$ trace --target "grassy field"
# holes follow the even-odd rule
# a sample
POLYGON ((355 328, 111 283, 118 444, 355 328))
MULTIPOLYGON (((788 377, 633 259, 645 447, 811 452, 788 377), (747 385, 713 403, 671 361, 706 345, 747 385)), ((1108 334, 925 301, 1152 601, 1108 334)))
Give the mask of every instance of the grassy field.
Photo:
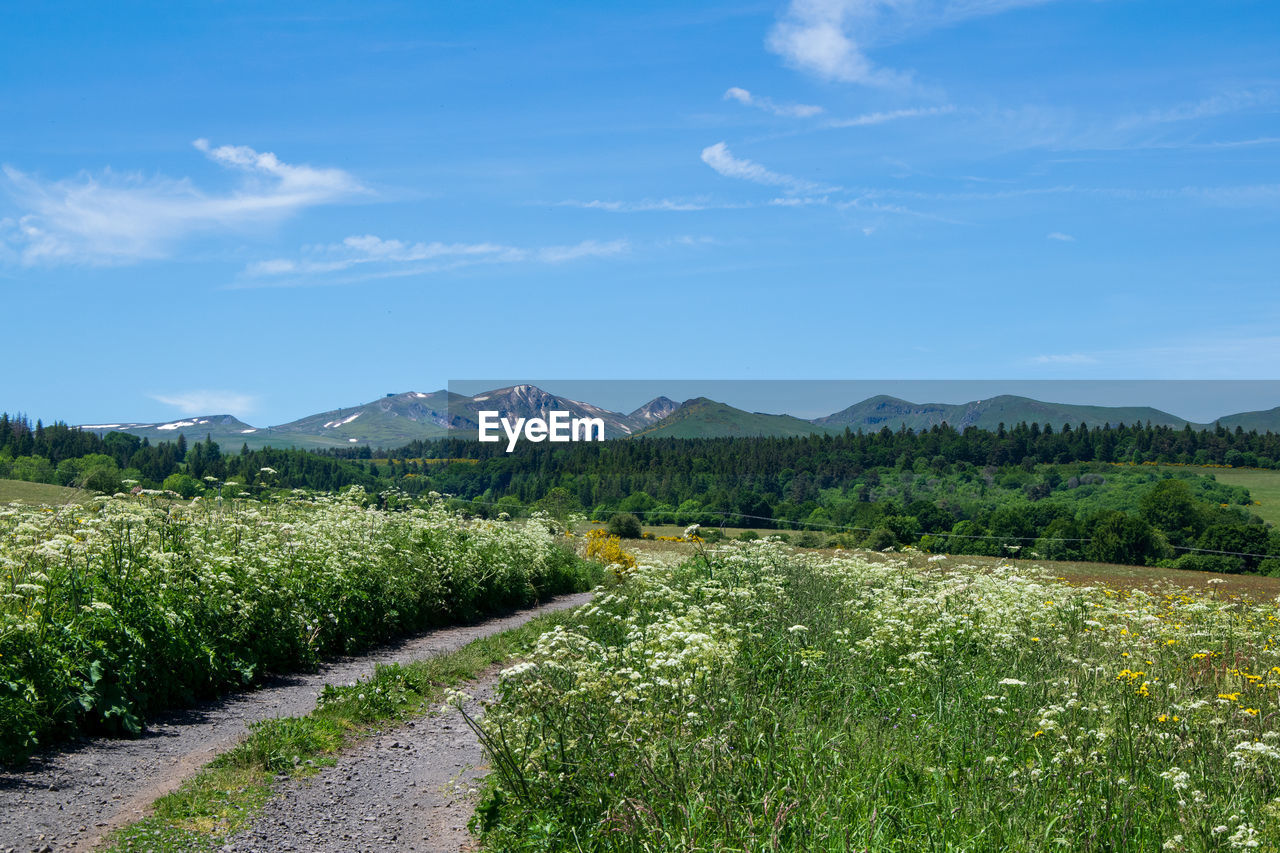
POLYGON ((1240 468, 1190 468, 1183 466, 1159 466, 1171 470, 1185 471, 1190 470, 1213 476, 1220 482, 1229 485, 1246 487, 1256 504, 1249 509, 1270 524, 1280 525, 1280 470, 1240 468))
POLYGON ((0 479, 0 503, 17 502, 32 504, 51 504, 58 505, 83 502, 91 494, 78 489, 53 485, 16 480, 0 479))
POLYGON ((488 851, 580 850, 1274 850, 1280 836, 1280 624, 1272 594, 1259 598, 1225 592, 1227 579, 1092 564, 1028 564, 933 556, 799 551, 771 543, 736 543, 687 560, 680 567, 642 561, 618 589, 599 596, 572 623, 543 636, 529 660, 504 672, 501 699, 477 724, 494 759, 487 794, 476 815, 488 851), (1107 575, 1122 583, 1088 583, 1090 575, 1107 575))
MULTIPOLYGON (((1174 586, 1186 589, 1202 590, 1215 586, 1223 593, 1260 599, 1280 596, 1280 578, 1246 574, 1225 574, 1156 567, 1071 561, 1024 560, 976 555, 941 556, 918 552, 884 554, 864 551, 846 552, 833 549, 793 549, 797 554, 810 553, 831 557, 844 553, 854 553, 872 563, 891 562, 917 569, 929 566, 942 569, 960 565, 992 570, 999 566, 1012 566, 1035 572, 1045 572, 1071 585, 1103 584, 1116 589, 1136 589, 1159 590, 1174 586)), ((627 550, 664 559, 690 555, 691 547, 688 543, 645 540, 629 540, 622 545, 627 550)), ((657 536, 678 536, 684 530, 671 527, 646 527, 646 532, 653 532, 657 536)), ((743 529, 725 528, 726 537, 736 538, 743 529)), ((761 529, 756 531, 763 537, 775 532, 761 529)))

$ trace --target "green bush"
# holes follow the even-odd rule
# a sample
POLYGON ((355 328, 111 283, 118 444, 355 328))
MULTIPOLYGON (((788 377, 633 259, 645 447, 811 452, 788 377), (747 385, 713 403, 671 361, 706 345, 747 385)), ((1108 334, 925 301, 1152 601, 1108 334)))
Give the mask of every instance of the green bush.
POLYGON ((639 539, 642 534, 642 526, 640 521, 633 513, 621 512, 613 515, 608 521, 607 528, 610 534, 626 539, 639 539))
POLYGON ((185 499, 193 498, 204 491, 203 485, 197 480, 185 473, 173 473, 163 481, 162 488, 175 492, 185 499))
POLYGON ((801 532, 796 536, 794 544, 799 547, 808 548, 817 548, 821 546, 822 542, 822 538, 820 534, 814 531, 810 531, 806 530, 801 532))
POLYGON ((1173 561, 1173 567, 1179 569, 1205 572, 1226 573, 1234 574, 1242 572, 1244 568, 1243 563, 1238 557, 1208 554, 1184 554, 1173 561))
POLYGON ((878 527, 869 533, 867 537, 862 543, 862 547, 872 550, 881 551, 898 545, 898 540, 892 531, 884 527, 878 527))
POLYGON ((118 469, 113 466, 99 465, 85 472, 80 481, 81 488, 105 494, 114 494, 122 490, 123 486, 118 469))

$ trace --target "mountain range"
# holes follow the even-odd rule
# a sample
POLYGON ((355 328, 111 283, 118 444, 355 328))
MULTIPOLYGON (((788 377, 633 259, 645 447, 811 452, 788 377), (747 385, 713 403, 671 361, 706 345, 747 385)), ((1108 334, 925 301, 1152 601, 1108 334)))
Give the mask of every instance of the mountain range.
MULTIPOLYGON (((453 434, 474 437, 482 410, 497 410, 501 417, 545 417, 548 411, 569 411, 573 417, 602 418, 607 439, 652 437, 797 436, 854 430, 873 431, 906 427, 917 431, 946 423, 960 430, 970 426, 994 430, 1002 423, 1010 427, 1018 422, 1099 426, 1140 423, 1174 427, 1211 428, 1150 407, 1113 407, 1044 402, 1020 396, 1005 395, 959 404, 915 403, 884 395, 871 397, 827 416, 807 420, 790 415, 750 412, 700 396, 681 403, 659 396, 626 415, 549 393, 526 383, 468 396, 447 391, 394 393, 365 404, 331 410, 275 426, 257 428, 229 415, 190 417, 170 422, 87 424, 80 427, 100 434, 118 430, 159 442, 184 434, 189 442, 210 437, 231 451, 246 443, 251 449, 268 445, 316 448, 366 445, 391 449, 415 440, 429 440, 453 434)), ((1280 409, 1226 415, 1215 422, 1227 428, 1280 432, 1280 409)))

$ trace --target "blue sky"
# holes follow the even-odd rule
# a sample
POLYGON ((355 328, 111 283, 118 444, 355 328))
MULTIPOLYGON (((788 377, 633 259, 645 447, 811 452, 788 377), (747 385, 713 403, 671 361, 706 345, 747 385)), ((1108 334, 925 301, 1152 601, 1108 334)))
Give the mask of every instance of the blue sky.
POLYGON ((0 383, 0 408, 75 424, 231 412, 259 425, 474 376, 805 378, 1275 378, 1280 349, 1280 17, 1272 0, 1209 3, 1174 0, 787 0, 756 4, 443 3, 283 4, 25 4, 9 8, 0 38, 0 276, 10 366, 0 383))

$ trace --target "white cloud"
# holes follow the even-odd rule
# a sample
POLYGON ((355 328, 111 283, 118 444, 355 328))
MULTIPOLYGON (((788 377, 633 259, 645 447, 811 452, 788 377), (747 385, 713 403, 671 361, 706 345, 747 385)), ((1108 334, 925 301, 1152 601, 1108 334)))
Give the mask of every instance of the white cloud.
POLYGON ((936 107, 924 108, 912 108, 870 113, 846 119, 833 119, 825 122, 823 126, 833 128, 871 126, 902 119, 943 115, 955 112, 955 108, 949 105, 936 107))
POLYGON ((358 181, 342 170, 283 163, 273 154, 242 146, 211 147, 203 138, 192 144, 214 162, 241 174, 237 187, 220 194, 199 189, 188 179, 120 175, 107 169, 99 177, 87 173, 56 181, 45 181, 7 165, 3 166, 6 188, 25 213, 0 231, 0 237, 11 244, 23 265, 71 263, 123 264, 167 256, 181 240, 196 233, 237 229, 278 221, 308 207, 334 202, 364 192, 358 181))
POLYGON ((1035 364, 1050 365, 1070 365, 1095 364, 1099 362, 1096 357, 1081 353, 1069 353, 1067 354, 1045 354, 1036 356, 1030 360, 1035 364))
POLYGON ((787 9, 769 33, 765 46, 791 66, 826 79, 878 87, 901 87, 911 83, 910 75, 876 66, 865 52, 867 47, 890 38, 900 38, 912 31, 932 29, 970 18, 999 13, 1013 8, 1036 5, 1053 0, 791 0, 787 9))
POLYGON ((802 197, 779 197, 771 199, 768 203, 770 206, 781 207, 795 207, 818 206, 828 205, 831 201, 825 196, 813 197, 807 196, 802 197))
POLYGON ((767 97, 756 96, 747 90, 737 87, 731 87, 724 94, 724 99, 737 101, 745 105, 755 107, 779 116, 805 118, 820 114, 824 111, 823 107, 815 105, 778 103, 767 97))
POLYGON ((688 200, 684 199, 644 199, 636 202, 628 202, 616 200, 592 200, 588 201, 570 200, 559 202, 557 206, 604 210, 610 212, 639 212, 660 211, 683 212, 722 208, 724 205, 712 204, 703 199, 688 200))
POLYGON ((1180 104, 1167 109, 1156 110, 1122 119, 1119 123, 1120 128, 1129 128, 1152 124, 1164 124, 1190 121, 1238 112, 1252 107, 1271 104, 1277 99, 1275 93, 1270 91, 1232 91, 1218 94, 1195 102, 1180 104))
POLYGON ((257 396, 230 391, 210 390, 193 390, 169 394, 148 394, 152 399, 175 408, 183 415, 204 415, 229 414, 241 417, 253 411, 257 403, 257 396))
POLYGON ((583 241, 575 245, 546 247, 537 251, 536 256, 538 260, 548 263, 559 263, 589 257, 608 257, 626 252, 629 248, 629 243, 622 239, 602 243, 592 240, 583 241))
POLYGON ((437 272, 479 264, 506 263, 533 263, 556 264, 585 258, 615 256, 629 251, 632 245, 625 239, 606 241, 586 240, 575 244, 525 248, 492 243, 407 242, 370 235, 357 235, 346 238, 341 243, 306 247, 300 259, 278 258, 251 263, 244 271, 245 278, 235 288, 314 285, 339 282, 331 275, 363 266, 375 277, 408 275, 437 272))
POLYGON ((1056 241, 1067 242, 1074 242, 1077 240, 1074 236, 1061 232, 1054 231, 1046 235, 1047 239, 1056 241))
MULTIPOLYGON (((1069 367, 1096 366, 1111 376, 1150 379, 1275 379, 1272 367, 1280 357, 1280 336, 1259 332, 1259 325, 1209 329, 1199 336, 1182 335, 1176 343, 1140 345, 1135 347, 1040 355, 1027 359, 1028 363, 1046 367, 1061 366, 1069 367)), ((1090 373, 1083 373, 1077 378, 1086 378, 1090 373)))
POLYGON ((796 192, 820 192, 824 189, 811 182, 788 175, 774 172, 759 164, 747 159, 734 157, 724 141, 704 148, 701 154, 702 161, 723 176, 740 179, 762 184, 781 187, 796 192))

